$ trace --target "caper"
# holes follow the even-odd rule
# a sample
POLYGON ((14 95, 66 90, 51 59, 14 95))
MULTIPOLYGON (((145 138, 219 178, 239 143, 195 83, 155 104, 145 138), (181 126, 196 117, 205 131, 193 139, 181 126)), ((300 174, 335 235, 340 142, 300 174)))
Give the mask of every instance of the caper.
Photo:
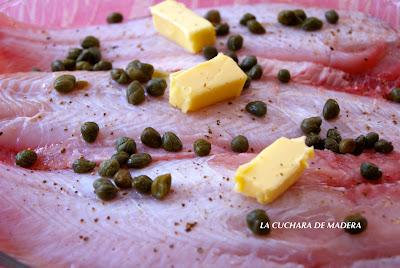
POLYGON ((288 83, 290 81, 291 77, 291 76, 290 72, 286 69, 282 69, 278 71, 277 77, 280 82, 284 83, 288 83))
POLYGON ((217 56, 218 54, 218 53, 217 49, 213 46, 205 46, 203 49, 203 55, 205 59, 209 60, 217 56))
POLYGON ((364 135, 362 135, 358 136, 355 140, 356 144, 356 146, 352 154, 357 156, 361 154, 363 151, 365 147, 365 145, 366 139, 364 135))
POLYGON ((111 70, 112 68, 112 63, 108 61, 100 60, 100 61, 96 63, 93 67, 93 70, 96 71, 104 71, 111 70))
POLYGON ((166 81, 162 78, 154 78, 147 82, 146 87, 146 92, 151 96, 157 97, 163 95, 167 87, 167 85, 166 81))
POLYGON ((286 26, 291 26, 298 25, 300 22, 301 24, 301 19, 299 19, 296 15, 294 11, 290 10, 283 10, 278 13, 278 22, 286 26))
POLYGON ((236 53, 232 51, 228 50, 229 51, 224 52, 225 55, 231 58, 237 63, 238 63, 238 58, 236 53))
POLYGON ((26 168, 30 167, 35 164, 35 163, 37 160, 37 156, 36 152, 30 149, 25 150, 21 151, 16 155, 16 165, 26 168))
POLYGON ((258 64, 257 64, 253 66, 247 73, 248 76, 253 80, 259 80, 262 76, 263 72, 262 67, 258 64))
POLYGON ((51 68, 52 72, 65 71, 65 67, 63 63, 64 62, 60 60, 56 60, 51 63, 51 68))
POLYGON ((211 23, 216 24, 220 23, 221 19, 221 18, 220 14, 218 10, 212 9, 214 10, 209 10, 204 16, 204 18, 211 22, 211 23))
POLYGON ((127 161, 129 158, 129 154, 127 152, 123 151, 118 151, 120 152, 117 152, 113 155, 112 155, 111 159, 114 159, 118 161, 120 165, 121 166, 127 163, 127 161))
POLYGON ((144 194, 148 194, 151 193, 151 189, 153 180, 149 177, 145 175, 141 175, 134 178, 132 184, 134 189, 135 189, 140 193, 144 194))
POLYGON ((80 54, 81 54, 82 50, 81 48, 73 48, 69 49, 69 50, 66 58, 69 59, 76 60, 80 54))
POLYGON ((93 143, 96 139, 98 135, 99 131, 99 126, 94 122, 85 122, 81 127, 81 131, 82 137, 85 141, 89 143, 93 143))
POLYGON ((96 189, 101 185, 103 184, 107 184, 113 186, 114 186, 110 179, 102 177, 97 179, 93 182, 93 188, 96 189))
POLYGON ((266 31, 264 27, 261 23, 256 20, 251 20, 247 21, 247 27, 251 33, 258 34, 264 34, 266 31))
POLYGON ((334 10, 327 10, 329 11, 325 12, 325 17, 327 21, 331 24, 336 24, 338 22, 339 18, 339 17, 338 13, 334 10))
POLYGON ((228 24, 226 23, 220 23, 222 24, 217 24, 215 27, 215 31, 217 36, 227 36, 225 35, 229 34, 230 28, 228 24))
POLYGON ((117 68, 112 70, 111 71, 111 78, 115 81, 120 84, 127 84, 131 81, 129 76, 128 75, 123 69, 117 68))
POLYGON ((346 226, 345 231, 346 232, 350 234, 357 234, 361 233, 367 229, 368 223, 367 219, 363 216, 360 214, 359 213, 355 214, 349 215, 344 218, 344 222, 349 223, 350 223, 349 226, 346 226))
POLYGON ((102 162, 99 167, 99 171, 98 172, 100 176, 107 177, 113 177, 118 170, 119 170, 120 166, 118 161, 114 159, 110 159, 102 162))
POLYGON ((166 132, 162 137, 162 147, 167 151, 172 152, 176 152, 181 151, 183 146, 181 141, 177 135, 175 133, 171 132, 166 132))
POLYGON ((131 82, 127 88, 126 92, 127 96, 127 99, 128 103, 135 105, 138 105, 145 101, 145 92, 143 87, 139 82, 135 80, 136 81, 131 82))
POLYGON ((240 35, 232 35, 228 38, 227 45, 228 49, 232 51, 236 51, 241 49, 243 45, 243 37, 240 35))
POLYGON ((316 149, 321 150, 325 149, 325 141, 317 134, 311 133, 307 135, 305 140, 305 144, 310 147, 313 146, 315 150, 316 149))
POLYGON ((100 184, 95 190, 96 195, 102 200, 107 201, 109 201, 113 199, 117 196, 118 190, 114 185, 106 184, 102 183, 104 184, 100 184))
POLYGON ((400 103, 400 88, 396 87, 397 88, 393 88, 390 92, 389 95, 389 99, 395 102, 400 103))
POLYGON ((332 99, 328 99, 325 104, 323 108, 323 116, 325 120, 330 120, 335 118, 339 115, 340 111, 340 109, 339 105, 336 100, 332 99))
POLYGON ((79 157, 81 158, 75 160, 72 165, 72 168, 75 173, 86 173, 90 172, 95 168, 96 164, 97 163, 88 160, 83 157, 79 157))
POLYGON ((74 89, 76 84, 76 80, 75 76, 67 74, 63 75, 58 76, 56 79, 55 79, 53 84, 54 88, 57 92, 65 94, 70 92, 74 89))
POLYGON ((267 107, 265 102, 259 101, 252 101, 247 104, 245 108, 247 112, 253 115, 258 117, 262 117, 266 115, 267 111, 267 107))
POLYGON ((247 74, 247 77, 245 83, 243 87, 243 89, 246 89, 250 87, 251 83, 251 79, 247 74))
POLYGON ((322 119, 319 117, 311 117, 303 120, 301 124, 301 129, 303 132, 303 133, 307 135, 307 134, 312 133, 319 134, 321 130, 322 119))
POLYGON ((161 147, 162 143, 162 141, 160 133, 158 131, 151 127, 146 127, 141 134, 141 142, 145 145, 152 148, 157 148, 161 147))
POLYGON ((237 135, 239 136, 234 137, 231 142, 231 148, 233 152, 242 153, 247 152, 249 147, 249 143, 246 137, 242 135, 237 135))
POLYGON ((324 143, 325 149, 326 149, 336 153, 339 153, 339 144, 335 139, 331 138, 326 138, 325 141, 325 145, 324 143))
POLYGON ((80 62, 76 62, 76 67, 75 65, 76 70, 80 70, 91 71, 93 70, 93 67, 89 62, 85 61, 78 61, 80 62))
POLYGON ((169 193, 171 186, 171 174, 164 174, 155 178, 151 186, 151 195, 157 199, 163 199, 169 193))
POLYGON ((379 168, 379 167, 372 163, 368 162, 363 162, 360 167, 360 172, 363 178, 367 179, 368 180, 377 180, 381 178, 382 176, 382 172, 379 168))
POLYGON ((265 211, 265 210, 260 209, 256 209, 247 214, 246 219, 247 225, 250 230, 255 234, 258 235, 265 235, 269 234, 271 230, 270 225, 271 225, 270 220, 268 216, 265 211))
POLYGON ((257 64, 257 58, 255 56, 251 55, 247 56, 241 61, 241 62, 239 66, 243 71, 247 71, 251 69, 251 68, 257 64))
POLYGON ((317 18, 315 17, 308 17, 310 18, 306 18, 302 24, 302 29, 306 31, 316 31, 321 29, 323 25, 323 22, 317 18))
POLYGON ((240 24, 244 26, 246 26, 248 21, 251 20, 255 20, 256 18, 253 14, 249 13, 245 13, 241 18, 240 20, 240 24))
POLYGON ((304 21, 307 17, 306 12, 305 14, 304 10, 300 9, 295 9, 297 10, 293 10, 293 11, 296 16, 300 21, 304 21))
POLYGON ((107 23, 111 24, 120 23, 123 21, 123 15, 121 13, 117 12, 113 12, 108 15, 106 21, 107 19, 107 23))
POLYGON ((348 154, 353 153, 353 152, 355 149, 357 144, 356 143, 354 139, 343 139, 339 144, 339 152, 343 154, 348 154))
POLYGON ((374 144, 374 148, 376 152, 387 154, 393 151, 394 147, 393 147, 392 143, 384 139, 380 139, 374 144))
POLYGON ((154 72, 154 68, 151 64, 145 63, 143 63, 138 60, 134 60, 127 65, 126 71, 130 78, 134 81, 134 80, 138 80, 139 82, 144 83, 150 80, 154 72))
POLYGON ((65 70, 71 71, 75 70, 75 60, 69 59, 65 59, 64 58, 63 63, 65 70))
POLYGON ((124 189, 127 189, 132 188, 132 178, 130 173, 128 169, 120 169, 115 174, 113 178, 115 183, 117 187, 124 189))
POLYGON ((375 132, 371 132, 366 135, 365 149, 366 148, 374 148, 375 143, 379 140, 379 134, 375 132))
POLYGON ((332 129, 328 129, 326 136, 327 138, 331 138, 337 141, 337 143, 340 143, 342 139, 341 135, 337 129, 338 128, 330 128, 332 129))
POLYGON ((147 166, 151 163, 152 159, 151 155, 147 153, 135 153, 137 154, 132 154, 129 158, 127 162, 127 166, 130 168, 140 169, 145 167, 147 166))
POLYGON ((135 153, 137 149, 136 146, 136 144, 134 140, 128 137, 121 137, 116 140, 115 145, 117 152, 121 151, 125 151, 126 153, 131 154, 135 153))
POLYGON ((87 48, 94 47, 98 47, 100 46, 100 42, 99 41, 96 37, 92 36, 88 36, 84 38, 81 43, 82 48, 86 49, 87 48))
POLYGON ((85 49, 83 50, 76 60, 77 62, 84 61, 91 63, 89 64, 94 64, 98 63, 101 59, 102 57, 99 48, 95 47, 91 47, 87 49, 85 49))
POLYGON ((199 156, 205 156, 209 155, 209 154, 211 150, 211 143, 203 139, 199 139, 195 141, 193 145, 193 149, 196 155, 199 156))

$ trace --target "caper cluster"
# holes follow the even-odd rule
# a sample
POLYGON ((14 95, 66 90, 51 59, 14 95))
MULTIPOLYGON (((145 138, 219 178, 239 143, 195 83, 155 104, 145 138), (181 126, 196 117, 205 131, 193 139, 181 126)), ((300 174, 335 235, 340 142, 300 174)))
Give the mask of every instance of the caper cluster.
POLYGON ((249 13, 245 13, 241 18, 239 22, 241 26, 246 26, 251 33, 258 34, 262 34, 266 33, 266 31, 264 27, 256 18, 253 14, 249 13))
POLYGON ((252 80, 257 80, 261 79, 263 72, 262 66, 258 64, 258 61, 256 57, 252 55, 248 55, 240 62, 239 66, 247 75, 247 79, 244 87, 245 89, 249 87, 250 85, 252 80))
MULTIPOLYGON (((323 22, 319 19, 315 17, 308 17, 304 11, 305 10, 297 9, 295 10, 283 10, 278 13, 277 21, 281 24, 287 26, 296 27, 296 26, 300 28, 305 31, 315 31, 320 30, 323 26, 323 22)), ((335 10, 328 10, 325 14, 325 18, 328 23, 332 24, 336 24, 339 19, 339 16, 335 10)))
POLYGON ((229 34, 230 27, 229 26, 226 22, 221 22, 221 16, 219 11, 214 9, 213 10, 209 10, 204 16, 204 18, 211 22, 213 25, 217 36, 225 36, 228 34, 229 34))

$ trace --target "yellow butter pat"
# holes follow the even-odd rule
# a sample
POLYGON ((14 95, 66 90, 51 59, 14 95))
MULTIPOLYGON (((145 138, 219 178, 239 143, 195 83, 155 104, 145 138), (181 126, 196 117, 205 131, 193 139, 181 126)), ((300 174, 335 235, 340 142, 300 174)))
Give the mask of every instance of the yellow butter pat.
POLYGON ((201 63, 187 70, 177 72, 170 74, 170 84, 169 101, 172 106, 180 108, 183 112, 194 111, 216 103, 225 100, 235 97, 240 96, 242 90, 246 80, 247 76, 231 58, 221 53, 211 60, 201 63))
POLYGON ((171 0, 167 0, 149 8, 153 18, 153 23, 157 31, 169 39, 173 41, 187 50, 194 53, 201 51, 204 46, 214 44, 216 39, 216 35, 214 27, 209 21, 198 15, 189 9, 184 4, 171 0))
POLYGON ((308 166, 307 161, 314 157, 314 149, 305 145, 305 137, 301 137, 292 139, 281 137, 261 152, 253 159, 250 162, 240 166, 237 170, 235 176, 235 191, 247 196, 256 198, 259 203, 263 204, 272 202, 282 194, 299 179, 303 172, 308 166))

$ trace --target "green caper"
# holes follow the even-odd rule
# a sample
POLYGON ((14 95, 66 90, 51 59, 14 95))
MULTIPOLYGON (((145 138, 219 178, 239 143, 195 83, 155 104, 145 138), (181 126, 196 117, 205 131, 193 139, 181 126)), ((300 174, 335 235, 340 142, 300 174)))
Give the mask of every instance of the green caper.
POLYGON ((337 143, 340 143, 342 139, 341 135, 337 129, 338 128, 330 128, 332 129, 328 129, 326 136, 327 138, 331 138, 335 140, 336 140, 337 143))
POLYGON ((154 72, 154 67, 150 64, 141 62, 138 60, 134 60, 127 65, 126 71, 128 75, 132 80, 132 81, 137 80, 142 83, 144 83, 150 80, 151 79, 154 72))
POLYGON ((354 139, 343 139, 339 144, 339 152, 343 154, 348 154, 353 153, 357 145, 354 139))
POLYGON ((240 35, 232 35, 228 38, 227 45, 228 49, 232 51, 236 51, 241 49, 243 45, 243 37, 240 35))
POLYGON ((105 201, 109 201, 113 199, 117 196, 118 192, 118 189, 113 185, 102 183, 104 184, 100 184, 95 190, 95 192, 98 198, 105 201))
POLYGON ((127 163, 127 161, 129 158, 129 154, 127 152, 123 151, 118 151, 120 152, 117 152, 113 155, 112 155, 111 159, 114 159, 118 161, 120 165, 121 166, 127 163))
POLYGON ((151 155, 147 153, 135 153, 137 154, 132 154, 129 158, 127 162, 127 166, 130 168, 140 169, 145 167, 147 166, 151 163, 152 159, 151 155))
POLYGON ((308 17, 310 18, 306 18, 302 24, 302 29, 306 31, 316 31, 321 29, 323 25, 323 22, 317 18, 315 17, 308 17))
POLYGON ((381 178, 382 176, 382 172, 379 168, 379 167, 372 163, 368 162, 363 162, 360 167, 360 172, 363 178, 367 179, 368 180, 377 180, 381 178))
POLYGON ((117 12, 113 12, 108 15, 106 21, 107 19, 107 23, 111 24, 120 23, 123 21, 123 15, 121 13, 117 12))
POLYGON ((306 12, 305 14, 304 10, 300 9, 295 9, 297 10, 293 10, 293 11, 296 16, 300 21, 304 21, 307 17, 306 12))
POLYGON ((93 67, 93 70, 96 71, 104 71, 111 70, 112 68, 112 63, 108 61, 100 60, 100 61, 96 63, 93 67))
POLYGON ((267 106, 265 102, 259 101, 252 101, 247 104, 245 108, 247 112, 253 115, 258 117, 262 117, 266 115, 267 111, 267 106))
POLYGON ((63 63, 65 70, 71 71, 75 70, 75 60, 70 59, 66 58, 68 59, 64 59, 63 62, 63 63))
POLYGON ((375 132, 371 132, 366 135, 365 148, 370 149, 370 148, 374 148, 375 143, 379 140, 379 134, 375 132))
POLYGON ((247 27, 251 33, 258 34, 262 34, 266 33, 266 31, 264 27, 261 23, 256 20, 249 20, 247 23, 247 27))
POLYGON ((335 118, 339 115, 340 111, 340 109, 339 105, 336 100, 332 99, 328 99, 325 104, 323 108, 323 116, 325 120, 330 120, 335 118))
POLYGON ((145 92, 143 87, 139 82, 135 80, 136 81, 131 82, 127 88, 126 92, 127 96, 127 99, 128 103, 135 105, 138 105, 145 101, 145 92))
POLYGON ((117 187, 124 189, 127 189, 132 188, 132 178, 130 173, 128 169, 119 169, 115 174, 113 178, 115 183, 117 187))
POLYGON ((25 150, 21 151, 16 155, 16 165, 26 168, 33 166, 37 160, 37 156, 36 152, 30 149, 25 150))
POLYGON ((222 24, 217 24, 215 27, 215 31, 217 36, 227 36, 225 35, 229 34, 230 28, 228 24, 226 23, 220 23, 222 24))
POLYGON ((79 157, 81 158, 75 160, 72 165, 72 168, 75 173, 86 173, 90 172, 95 168, 96 164, 97 163, 88 160, 83 157, 79 157))
POLYGON ((86 49, 92 47, 98 47, 100 46, 100 42, 96 37, 92 36, 88 36, 84 38, 81 43, 82 48, 86 49))
POLYGON ((286 26, 291 26, 298 25, 300 22, 301 24, 301 19, 299 19, 296 15, 294 11, 290 10, 283 10, 278 13, 278 18, 277 18, 279 23, 286 26))
POLYGON ((387 154, 393 151, 394 147, 393 147, 392 143, 384 139, 379 139, 374 145, 374 147, 375 151, 380 153, 387 154))
POLYGON ((247 56, 241 61, 241 62, 239 66, 243 71, 247 71, 251 69, 251 68, 257 64, 257 58, 255 56, 251 55, 247 56))
POLYGON ((224 52, 225 55, 231 58, 237 63, 238 63, 238 58, 236 53, 232 51, 228 50, 229 51, 224 52))
POLYGON ((356 144, 356 146, 352 154, 356 156, 360 155, 363 151, 365 147, 365 145, 366 139, 364 135, 362 135, 358 136, 355 140, 356 144))
POLYGON ((146 127, 141 134, 141 142, 145 145, 152 148, 160 148, 162 144, 162 141, 160 133, 158 131, 151 127, 146 127))
POLYGON ((110 159, 102 162, 99 167, 99 171, 98 172, 100 176, 105 177, 113 177, 118 170, 119 170, 120 166, 118 161, 114 159, 110 159))
POLYGON ((367 229, 368 222, 366 218, 360 214, 359 213, 355 214, 349 215, 344 218, 344 222, 348 223, 349 225, 350 226, 346 226, 345 231, 346 232, 353 235, 353 234, 357 234, 361 233, 367 229))
POLYGON ((251 20, 255 20, 256 18, 253 14, 249 13, 245 13, 241 18, 240 20, 240 24, 244 26, 246 26, 248 21, 251 20))
POLYGON ((396 87, 397 88, 393 88, 390 92, 389 95, 389 99, 395 102, 400 103, 400 88, 396 87))
POLYGON ((193 147, 194 151, 197 156, 205 156, 209 155, 209 154, 211 150, 211 143, 203 139, 199 139, 194 142, 193 147))
POLYGON ((307 135, 305 140, 305 144, 310 147, 313 146, 315 150, 316 149, 321 150, 325 149, 325 141, 317 134, 311 133, 307 135))
POLYGON ((233 152, 242 153, 243 153, 247 152, 249 147, 249 143, 246 137, 242 135, 237 135, 239 136, 234 137, 231 142, 231 148, 233 152))
POLYGON ((94 64, 98 63, 101 59, 102 57, 99 48, 95 47, 91 47, 87 49, 85 49, 83 50, 76 60, 77 62, 84 61, 91 63, 89 64, 94 64))
POLYGON ((331 138, 327 138, 325 139, 325 143, 324 145, 326 149, 336 153, 339 153, 339 144, 335 139, 331 138))
POLYGON ((250 87, 251 83, 251 79, 247 74, 247 77, 245 83, 243 87, 243 89, 246 89, 250 87))
POLYGON ((51 63, 51 68, 52 72, 65 71, 65 67, 63 63, 64 62, 60 60, 56 60, 51 63))
POLYGON ((167 87, 167 85, 166 81, 162 78, 154 78, 147 82, 146 87, 146 92, 151 96, 157 97, 163 95, 167 87))
POLYGON ((76 62, 76 67, 75 65, 76 70, 80 70, 91 71, 93 70, 93 67, 89 62, 85 61, 78 61, 80 62, 76 62))
POLYGON ((75 61, 78 57, 81 54, 82 50, 81 48, 73 48, 69 49, 66 59, 71 59, 75 61))
POLYGON ((94 122, 85 122, 81 127, 81 131, 82 137, 85 141, 89 143, 93 143, 96 139, 98 135, 99 131, 99 126, 94 122))
POLYGON ((217 49, 213 46, 205 46, 203 49, 203 55, 206 60, 209 60, 217 56, 218 54, 218 53, 217 49))
POLYGON ((181 151, 183 146, 181 141, 177 135, 175 133, 171 132, 166 132, 162 137, 162 147, 167 151, 172 152, 176 152, 181 151))
POLYGON ((263 72, 262 67, 258 64, 257 64, 253 66, 247 73, 248 76, 253 80, 259 80, 262 76, 263 72))
POLYGON ((164 174, 155 178, 151 186, 151 195, 157 199, 163 199, 169 193, 171 186, 171 174, 164 174))
POLYGON ((301 124, 301 129, 305 135, 312 133, 319 134, 321 130, 322 119, 319 117, 311 117, 303 120, 301 124))
POLYGON ((265 210, 260 209, 256 209, 247 214, 246 219, 247 225, 248 227, 254 234, 259 235, 267 235, 269 234, 271 230, 270 225, 271 225, 270 220, 268 216, 265 211, 265 210))
POLYGON ((63 75, 58 76, 56 79, 55 79, 53 84, 54 88, 57 92, 65 94, 68 93, 72 92, 75 87, 76 83, 76 79, 75 76, 67 74, 63 75))
POLYGON ((216 10, 212 9, 214 10, 210 10, 205 14, 204 18, 211 22, 211 23, 216 24, 220 23, 221 19, 221 18, 220 14, 218 10, 216 10))
POLYGON ((121 151, 125 151, 126 153, 131 154, 135 153, 137 149, 136 144, 136 143, 132 138, 126 137, 121 137, 116 140, 115 145, 117 152, 121 151))
POLYGON ((103 184, 107 184, 113 186, 114 186, 110 179, 102 177, 103 178, 100 178, 96 179, 93 183, 93 188, 96 189, 101 185, 103 184))
POLYGON ((145 175, 141 175, 134 178, 132 184, 134 189, 135 189, 140 193, 144 194, 148 194, 151 193, 151 189, 153 181, 151 178, 145 175))
POLYGON ((129 76, 128 75, 123 69, 117 68, 112 70, 111 71, 111 78, 115 81, 120 84, 127 84, 131 81, 129 76))
POLYGON ((339 18, 339 17, 338 13, 334 10, 327 10, 329 11, 325 12, 325 17, 327 21, 331 24, 336 24, 338 22, 339 18))
POLYGON ((291 76, 290 72, 286 69, 282 69, 278 71, 277 77, 280 82, 284 83, 288 83, 290 81, 291 77, 291 76))

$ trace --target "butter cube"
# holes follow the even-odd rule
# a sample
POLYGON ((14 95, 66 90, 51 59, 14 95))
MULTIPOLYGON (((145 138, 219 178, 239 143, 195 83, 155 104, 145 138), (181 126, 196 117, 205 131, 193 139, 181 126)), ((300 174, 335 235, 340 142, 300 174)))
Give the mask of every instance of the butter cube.
POLYGON ((250 162, 240 166, 237 170, 235 176, 235 191, 247 196, 256 198, 259 203, 263 204, 272 202, 282 194, 292 185, 297 181, 303 172, 308 166, 307 160, 314 157, 314 148, 305 146, 305 137, 290 139, 283 137, 277 140, 261 152, 253 159, 250 162))
POLYGON ((195 111, 221 101, 240 96, 242 90, 246 80, 247 76, 231 58, 221 53, 211 60, 201 63, 187 70, 177 72, 170 74, 170 84, 169 101, 172 106, 180 108, 185 113, 189 111, 195 111))
POLYGON ((202 50, 203 47, 207 45, 214 45, 216 38, 216 34, 213 25, 207 20, 185 7, 185 5, 172 0, 167 0, 149 8, 153 17, 153 23, 157 31, 166 37, 184 48, 190 52, 196 53, 202 50))

